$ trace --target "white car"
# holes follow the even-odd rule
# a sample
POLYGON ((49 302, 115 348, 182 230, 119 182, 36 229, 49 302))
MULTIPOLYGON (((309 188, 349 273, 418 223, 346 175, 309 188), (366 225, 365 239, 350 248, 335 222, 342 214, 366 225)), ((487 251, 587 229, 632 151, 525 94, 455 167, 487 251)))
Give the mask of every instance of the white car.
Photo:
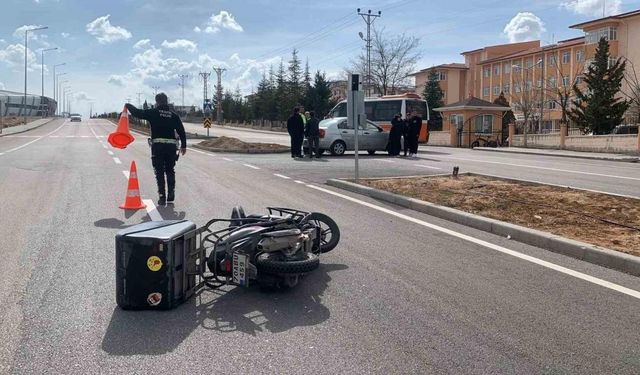
MULTIPOLYGON (((350 128, 345 117, 337 117, 336 118, 328 119, 321 121, 319 125, 320 131, 319 144, 321 153, 328 151, 335 156, 341 156, 347 151, 353 151, 355 148, 355 132, 352 126, 350 128)), ((367 121, 366 125, 358 131, 359 145, 359 149, 368 152, 371 156, 377 151, 386 151, 389 135, 390 134, 370 121, 367 121)), ((303 143, 303 148, 306 155, 308 148, 308 141, 306 138, 303 143)))
POLYGON ((74 121, 81 122, 82 120, 82 118, 80 114, 71 114, 70 117, 70 122, 76 122, 74 121))

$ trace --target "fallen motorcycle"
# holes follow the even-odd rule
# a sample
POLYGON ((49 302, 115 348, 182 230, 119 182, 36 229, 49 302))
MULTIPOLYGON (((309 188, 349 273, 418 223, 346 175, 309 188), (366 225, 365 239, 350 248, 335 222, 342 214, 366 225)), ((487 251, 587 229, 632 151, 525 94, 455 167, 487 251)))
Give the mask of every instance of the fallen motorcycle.
POLYGON ((246 286, 254 282, 263 287, 294 287, 303 276, 319 267, 319 255, 334 250, 340 239, 340 232, 336 223, 328 216, 321 213, 309 212, 286 208, 268 207, 268 215, 246 215, 241 207, 235 207, 230 219, 213 219, 200 229, 200 248, 207 254, 206 263, 209 273, 201 275, 207 286, 215 287, 225 284, 246 286), (228 228, 215 229, 216 224, 229 222, 228 228))
POLYGON ((225 285, 236 285, 246 287, 255 284, 265 287, 294 287, 304 275, 319 267, 319 256, 334 249, 340 240, 340 231, 336 223, 327 215, 291 209, 270 207, 266 215, 245 215, 242 207, 235 207, 230 219, 213 219, 198 229, 193 222, 186 220, 175 220, 147 222, 121 230, 116 236, 116 302, 122 309, 171 309, 184 302, 204 287, 215 288, 225 285))

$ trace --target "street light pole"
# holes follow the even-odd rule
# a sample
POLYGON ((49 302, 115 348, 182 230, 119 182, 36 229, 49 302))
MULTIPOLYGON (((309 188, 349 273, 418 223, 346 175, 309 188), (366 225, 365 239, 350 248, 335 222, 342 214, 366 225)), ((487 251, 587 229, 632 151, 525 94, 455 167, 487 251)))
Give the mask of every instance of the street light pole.
POLYGON ((367 43, 366 47, 367 49, 367 70, 366 87, 365 91, 367 94, 367 96, 370 96, 371 78, 371 47, 372 49, 371 40, 371 35, 370 33, 372 24, 374 23, 376 18, 381 17, 381 10, 376 14, 372 14, 372 11, 370 10, 366 13, 361 13, 361 9, 358 7, 357 11, 359 15, 363 18, 367 25, 367 39, 365 40, 367 43))
MULTIPOLYGON (((62 104, 62 99, 60 96, 61 88, 62 84, 69 82, 68 80, 63 80, 61 83, 58 79, 57 88, 57 100, 61 102, 59 103, 62 104)), ((62 111, 64 111, 64 107, 61 105, 60 105, 57 107, 61 109, 59 111, 58 109, 58 114, 61 114, 62 111)), ((67 74, 65 73, 59 73, 58 76, 67 74)))
POLYGON ((56 50, 59 48, 55 47, 54 48, 42 49, 41 52, 41 86, 42 84, 41 91, 41 101, 44 97, 44 52, 56 50))
POLYGON ((56 111, 54 112, 54 116, 57 111, 57 82, 56 67, 66 65, 66 63, 61 63, 53 66, 53 84, 52 93, 54 101, 56 101, 56 111))
POLYGON ((23 105, 24 115, 24 120, 25 126, 27 123, 27 62, 28 40, 28 32, 47 29, 49 27, 43 26, 45 27, 38 27, 24 30, 25 36, 25 40, 24 49, 25 53, 24 72, 24 101, 23 105))

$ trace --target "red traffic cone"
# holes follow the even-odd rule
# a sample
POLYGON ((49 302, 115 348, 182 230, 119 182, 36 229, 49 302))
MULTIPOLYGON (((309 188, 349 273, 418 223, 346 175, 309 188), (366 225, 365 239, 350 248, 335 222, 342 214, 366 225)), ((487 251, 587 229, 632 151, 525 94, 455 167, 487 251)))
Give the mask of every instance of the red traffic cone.
POLYGON ((125 203, 118 208, 129 210, 134 210, 146 208, 146 205, 142 202, 140 192, 136 166, 135 161, 131 161, 130 172, 128 182, 127 194, 125 199, 125 203))
POLYGON ((126 106, 121 113, 116 131, 113 133, 109 134, 108 139, 109 144, 115 148, 122 149, 126 148, 126 146, 133 142, 135 139, 131 134, 129 130, 129 121, 128 112, 126 106))

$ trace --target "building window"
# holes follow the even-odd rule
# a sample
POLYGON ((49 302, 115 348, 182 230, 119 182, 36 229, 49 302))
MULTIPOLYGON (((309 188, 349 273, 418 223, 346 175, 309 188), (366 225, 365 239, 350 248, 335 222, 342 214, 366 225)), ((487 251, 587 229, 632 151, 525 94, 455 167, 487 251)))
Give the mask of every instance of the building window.
POLYGON ((531 91, 532 87, 532 81, 527 81, 525 84, 525 91, 531 91))
POLYGON ((511 65, 509 63, 505 63, 507 64, 504 64, 504 69, 503 67, 504 74, 510 74, 511 72, 511 65))
POLYGON ((618 59, 615 57, 610 57, 608 61, 608 68, 610 68, 616 64, 618 59))
POLYGON ((576 85, 582 83, 584 78, 582 78, 584 77, 580 75, 576 77, 575 81, 576 85))
POLYGON ((492 133, 493 121, 493 115, 480 115, 475 118, 475 133, 489 134, 492 133))
POLYGON ((584 60, 584 51, 582 50, 577 50, 576 53, 576 61, 579 62, 583 62, 584 60))
POLYGON ((439 81, 445 81, 447 78, 447 73, 443 71, 437 71, 436 73, 438 82, 439 81))
POLYGON ((532 68, 533 66, 533 59, 527 59, 526 62, 526 68, 532 68))
POLYGON ((555 76, 551 76, 553 77, 550 77, 548 83, 549 87, 554 88, 558 87, 557 86, 557 78, 555 76))
POLYGON ((510 84, 505 84, 503 88, 503 92, 506 94, 510 94, 510 84))
POLYGON ((516 62, 512 64, 513 66, 513 68, 516 72, 521 70, 522 68, 521 62, 516 62))
POLYGON ((562 64, 570 64, 571 60, 571 55, 570 51, 564 51, 562 55, 562 64))
POLYGON ((443 90, 442 89, 443 96, 443 100, 446 101, 447 97, 447 91, 443 90))
POLYGON ((536 85, 537 88, 542 88, 543 86, 543 81, 544 80, 541 79, 537 80, 536 85))
POLYGON ((495 65, 494 68, 494 76, 496 76, 500 75, 501 65, 495 65))
POLYGON ((462 130, 464 125, 464 119, 463 115, 457 114, 455 114, 450 116, 450 124, 458 129, 462 130))
POLYGON ((564 88, 565 87, 569 87, 570 85, 570 77, 568 76, 563 76, 562 79, 564 88))
POLYGON ((485 78, 489 78, 491 75, 491 68, 489 67, 485 68, 484 69, 484 74, 483 74, 485 78))
POLYGON ((606 27, 603 28, 587 32, 585 36, 586 40, 586 44, 597 44, 601 38, 605 38, 605 40, 609 41, 613 41, 617 40, 617 27, 606 27))
POLYGON ((516 93, 520 93, 521 91, 521 85, 518 83, 514 83, 514 89, 516 93))
POLYGON ((500 94, 500 86, 494 86, 493 90, 493 94, 497 96, 500 94))
POLYGON ((557 108, 557 104, 555 100, 551 100, 547 102, 547 108, 551 110, 553 110, 557 108))
POLYGON ((550 55, 549 54, 547 61, 548 59, 548 66, 551 67, 555 67, 556 65, 557 58, 555 53, 550 55))
POLYGON ((485 97, 490 95, 490 87, 484 87, 483 90, 483 96, 485 96, 485 97))

